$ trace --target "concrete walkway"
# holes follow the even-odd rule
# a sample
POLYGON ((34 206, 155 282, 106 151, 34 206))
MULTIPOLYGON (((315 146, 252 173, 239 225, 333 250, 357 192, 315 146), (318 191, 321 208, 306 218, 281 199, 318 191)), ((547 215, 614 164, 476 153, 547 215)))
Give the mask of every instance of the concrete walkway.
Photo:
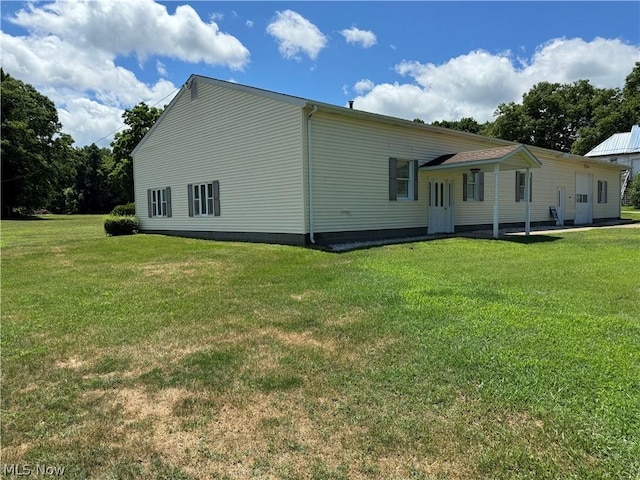
MULTIPOLYGON (((622 220, 618 221, 614 221, 598 224, 583 226, 574 226, 544 227, 540 230, 532 228, 530 234, 533 235, 547 235, 562 232, 569 232, 586 231, 594 229, 607 228, 640 228, 640 222, 635 222, 631 220, 622 220)), ((520 235, 524 236, 525 232, 521 231, 513 232, 505 232, 501 232, 501 235, 520 235)))

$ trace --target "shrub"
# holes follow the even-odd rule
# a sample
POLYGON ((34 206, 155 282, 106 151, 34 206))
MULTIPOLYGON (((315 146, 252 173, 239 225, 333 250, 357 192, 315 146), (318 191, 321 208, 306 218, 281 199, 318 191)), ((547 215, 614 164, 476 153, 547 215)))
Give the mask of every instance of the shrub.
POLYGON ((637 173, 631 185, 631 204, 636 208, 640 208, 640 173, 637 173))
POLYGON ((110 216, 105 219, 104 228, 106 233, 113 236, 120 235, 129 235, 137 233, 139 226, 137 218, 133 216, 124 216, 120 215, 118 216, 110 216))
POLYGON ((135 216, 135 203, 131 202, 123 205, 119 205, 115 206, 111 212, 111 215, 118 216, 135 216))

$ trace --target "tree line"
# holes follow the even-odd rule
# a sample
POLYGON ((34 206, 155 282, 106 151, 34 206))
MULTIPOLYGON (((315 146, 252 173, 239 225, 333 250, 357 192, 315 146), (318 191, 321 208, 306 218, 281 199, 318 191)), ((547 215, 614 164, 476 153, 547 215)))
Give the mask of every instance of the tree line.
POLYGON ((141 103, 123 113, 123 119, 126 129, 116 133, 109 148, 100 148, 94 143, 88 146, 73 147, 74 139, 63 131, 54 103, 30 85, 23 82, 0 69, 1 85, 1 167, 2 217, 14 217, 40 211, 49 211, 55 213, 107 213, 117 205, 134 202, 133 169, 130 153, 164 110, 141 103))
MULTIPOLYGON (((107 213, 116 205, 134 202, 132 151, 164 110, 141 103, 125 111, 122 117, 126 128, 116 133, 109 149, 94 145, 73 147, 73 137, 63 132, 54 103, 34 88, 0 69, 1 81, 1 162, 2 216, 6 217, 46 210, 56 213, 107 213)), ((523 95, 522 103, 503 103, 496 108, 494 121, 481 124, 471 117, 455 121, 435 121, 434 125, 582 155, 615 133, 630 131, 633 124, 640 124, 640 61, 627 77, 623 88, 595 88, 587 79, 568 84, 540 82, 523 95)))

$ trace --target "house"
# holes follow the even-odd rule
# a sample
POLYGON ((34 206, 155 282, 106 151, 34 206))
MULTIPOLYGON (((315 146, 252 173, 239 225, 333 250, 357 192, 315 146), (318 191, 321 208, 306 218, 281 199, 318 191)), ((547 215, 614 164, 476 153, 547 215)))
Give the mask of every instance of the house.
POLYGON ((640 173, 640 126, 634 124, 630 132, 616 133, 584 155, 587 157, 616 163, 627 167, 627 169, 623 172, 621 190, 621 195, 625 204, 624 199, 625 193, 629 193, 629 187, 633 178, 640 173))
POLYGON ((539 224, 588 224, 598 220, 620 218, 620 165, 361 111, 205 77, 193 74, 133 152, 135 196, 141 231, 210 239, 252 241, 302 245, 402 237, 490 228, 497 235, 499 227, 514 226, 526 229, 539 224))

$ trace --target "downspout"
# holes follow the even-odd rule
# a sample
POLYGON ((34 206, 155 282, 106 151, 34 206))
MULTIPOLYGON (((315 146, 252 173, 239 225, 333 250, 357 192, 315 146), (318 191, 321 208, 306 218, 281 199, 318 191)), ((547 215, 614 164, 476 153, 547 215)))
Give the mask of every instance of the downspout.
POLYGON ((307 118, 307 137, 308 159, 308 189, 309 211, 309 228, 310 242, 315 245, 314 228, 314 219, 313 196, 313 170, 312 153, 311 130, 311 117, 318 111, 317 105, 314 105, 312 110, 307 118))

